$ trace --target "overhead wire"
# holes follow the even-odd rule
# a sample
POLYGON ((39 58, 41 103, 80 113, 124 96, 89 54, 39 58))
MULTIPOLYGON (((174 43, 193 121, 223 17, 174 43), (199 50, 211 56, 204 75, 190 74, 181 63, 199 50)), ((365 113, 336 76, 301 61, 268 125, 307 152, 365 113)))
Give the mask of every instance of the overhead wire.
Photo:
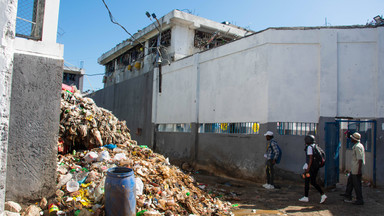
MULTIPOLYGON (((130 41, 134 42, 137 41, 142 47, 144 49, 148 49, 144 44, 135 38, 132 34, 128 32, 126 28, 116 21, 113 15, 105 1, 106 0, 102 0, 103 3, 108 12, 110 19, 110 20, 112 23, 117 25, 121 27, 127 34, 131 36, 132 40, 130 41)), ((156 49, 159 53, 160 57, 162 55, 160 49, 161 47, 156 48, 156 49)), ((155 26, 159 32, 160 35, 161 33, 161 32, 158 28, 158 26, 155 26)), ((170 62, 167 58, 166 60, 169 62, 170 62)), ((149 55, 150 55, 150 53, 146 54, 149 55)), ((144 57, 147 55, 142 56, 144 57)), ((159 25, 161 24, 159 23, 158 23, 159 25)), ((166 49, 165 46, 164 49, 166 49)))
POLYGON ((144 46, 140 41, 136 40, 134 36, 130 33, 127 30, 127 29, 115 20, 109 8, 105 2, 104 0, 102 0, 102 1, 104 5, 108 11, 111 22, 119 26, 128 34, 132 37, 133 41, 137 41, 139 43, 144 47, 144 46))
POLYGON ((83 74, 86 76, 98 76, 106 74, 104 73, 101 73, 97 74, 83 74))

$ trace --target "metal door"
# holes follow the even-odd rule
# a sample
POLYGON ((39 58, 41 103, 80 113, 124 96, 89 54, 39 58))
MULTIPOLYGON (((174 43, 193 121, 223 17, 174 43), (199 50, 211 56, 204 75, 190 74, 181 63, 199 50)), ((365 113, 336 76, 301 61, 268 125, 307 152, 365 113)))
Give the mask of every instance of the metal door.
POLYGON ((327 187, 335 185, 339 180, 339 150, 340 146, 339 135, 339 123, 337 122, 326 122, 325 125, 325 151, 326 155, 325 172, 325 187, 327 187))

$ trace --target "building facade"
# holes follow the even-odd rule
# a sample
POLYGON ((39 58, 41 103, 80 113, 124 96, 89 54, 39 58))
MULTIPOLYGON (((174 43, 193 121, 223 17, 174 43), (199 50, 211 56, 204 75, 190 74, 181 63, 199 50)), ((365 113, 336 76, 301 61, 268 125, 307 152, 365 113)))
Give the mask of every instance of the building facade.
POLYGON ((72 86, 76 86, 77 89, 81 92, 83 92, 83 82, 85 71, 83 68, 71 67, 64 64, 63 70, 63 77, 62 82, 67 85, 72 86))
MULTIPOLYGON (((297 178, 305 161, 304 150, 304 136, 308 134, 316 134, 317 141, 326 151, 328 156, 327 163, 322 175, 326 185, 333 185, 338 181, 339 173, 348 170, 351 154, 349 142, 343 135, 347 130, 358 131, 364 136, 363 143, 366 147, 367 163, 364 169, 364 178, 378 184, 384 184, 384 175, 381 158, 376 156, 384 153, 383 142, 384 99, 382 83, 384 78, 383 56, 384 52, 384 26, 360 26, 281 28, 271 28, 249 35, 247 31, 237 39, 211 49, 191 49, 183 55, 177 55, 177 51, 196 42, 199 33, 194 29, 194 36, 183 37, 171 28, 170 59, 170 63, 157 66, 154 58, 148 73, 129 75, 122 79, 118 78, 116 58, 124 52, 118 52, 124 47, 121 43, 99 59, 100 63, 106 65, 106 73, 111 79, 106 81, 106 87, 94 95, 95 102, 111 110, 119 117, 127 121, 128 127, 135 131, 133 138, 167 156, 176 164, 188 162, 198 169, 204 169, 220 174, 254 180, 264 179, 264 165, 265 139, 263 135, 267 130, 273 131, 276 139, 284 153, 281 163, 277 166, 286 178, 297 178), (193 42, 183 43, 179 50, 177 44, 180 38, 194 38, 193 42), (111 68, 112 59, 116 59, 111 68)), ((192 29, 190 23, 199 18, 176 11, 191 20, 176 22, 183 26, 174 29, 192 29)), ((214 38, 217 30, 211 30, 210 38, 201 44, 206 44, 214 38)), ((135 40, 146 39, 144 32, 135 40)))

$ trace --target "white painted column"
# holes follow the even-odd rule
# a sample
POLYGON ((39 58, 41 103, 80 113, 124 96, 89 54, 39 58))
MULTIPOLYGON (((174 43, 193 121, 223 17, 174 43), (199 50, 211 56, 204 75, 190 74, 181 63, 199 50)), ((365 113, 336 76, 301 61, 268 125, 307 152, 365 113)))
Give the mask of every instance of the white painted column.
POLYGON ((13 65, 14 42, 17 8, 17 1, 9 0, 0 0, 0 174, 0 215, 4 214, 5 193, 7 158, 8 140, 9 124, 10 110, 11 88, 13 65))
POLYGON ((152 120, 151 120, 153 124, 156 124, 157 122, 157 117, 158 109, 157 111, 158 105, 158 97, 161 96, 161 93, 158 92, 159 84, 158 86, 159 75, 159 71, 157 66, 153 71, 153 84, 152 109, 152 120))
POLYGON ((319 116, 326 117, 334 117, 338 115, 338 54, 337 35, 337 31, 330 29, 321 29, 319 38, 320 48, 320 59, 319 90, 319 116))
POLYGON ((60 0, 46 0, 45 3, 44 15, 44 19, 42 37, 42 41, 50 43, 56 43, 57 33, 59 14, 59 10, 60 0))
POLYGON ((200 54, 198 53, 197 52, 194 56, 193 72, 196 76, 193 77, 197 80, 191 80, 192 83, 195 83, 195 92, 194 102, 196 106, 195 105, 195 109, 192 109, 191 116, 192 114, 192 118, 190 119, 194 119, 197 124, 197 127, 199 127, 200 118, 199 114, 200 108, 200 54))
POLYGON ((383 86, 384 80, 384 31, 384 27, 378 27, 377 30, 377 53, 378 51, 377 58, 377 65, 378 63, 377 70, 377 74, 376 85, 377 95, 376 100, 377 98, 376 107, 376 117, 380 117, 384 116, 384 84, 383 86))
POLYGON ((193 53, 194 45, 194 29, 190 29, 188 26, 176 25, 172 28, 171 45, 170 50, 167 52, 172 53, 174 53, 174 60, 177 60, 185 57, 186 56, 190 55, 193 53))

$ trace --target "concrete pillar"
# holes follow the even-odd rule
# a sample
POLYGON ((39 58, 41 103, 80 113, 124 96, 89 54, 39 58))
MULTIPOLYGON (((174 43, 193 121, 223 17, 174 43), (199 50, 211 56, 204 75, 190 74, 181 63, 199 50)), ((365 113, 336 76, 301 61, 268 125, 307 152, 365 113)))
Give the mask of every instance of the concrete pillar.
POLYGON ((173 54, 174 54, 174 60, 177 60, 185 57, 192 54, 194 50, 194 29, 192 29, 187 26, 176 25, 172 27, 171 38, 171 46, 168 51, 168 53, 173 54))
POLYGON ((26 200, 38 200, 44 197, 50 197, 55 194, 56 182, 56 177, 57 141, 59 129, 60 98, 63 68, 63 61, 55 59, 38 56, 15 53, 12 82, 12 92, 10 108, 9 137, 7 164, 6 193, 6 201, 11 200, 17 202, 22 202, 26 200))
POLYGON ((8 145, 8 141, 10 109, 11 85, 13 66, 13 46, 15 34, 15 29, 17 9, 17 1, 7 0, 0 0, 0 70, 0 143, 0 215, 3 215, 4 211, 6 180, 7 153, 8 145))
MULTIPOLYGON (((1 34, 13 39, 12 57, 13 67, 7 69, 12 76, 5 76, 8 81, 7 92, 12 92, 11 96, 7 97, 6 110, 9 132, 6 133, 7 149, 6 164, 1 163, 1 168, 7 171, 5 175, 1 173, 2 182, 5 181, 0 190, 6 190, 6 201, 10 200, 20 202, 27 200, 36 200, 54 195, 56 187, 56 181, 57 137, 58 133, 60 106, 60 97, 63 68, 63 45, 57 44, 56 39, 59 5, 59 0, 45 1, 42 40, 32 40, 18 37, 14 38, 14 26, 10 31, 9 23, 16 22, 16 6, 14 6, 14 15, 4 22, 8 25, 8 30, 1 34)), ((17 4, 12 0, 0 0, 0 14, 11 11, 6 5, 17 4)), ((0 16, 1 24, 4 18, 0 16)), ((3 76, 3 68, 0 75, 3 76)), ((2 41, 2 45, 7 44, 2 41)), ((1 68, 4 64, 0 63, 1 68)))
POLYGON ((42 37, 42 41, 48 42, 51 43, 56 43, 57 33, 58 22, 59 14, 59 10, 60 0, 56 0, 52 1, 53 0, 51 0, 45 1, 44 17, 42 37))

